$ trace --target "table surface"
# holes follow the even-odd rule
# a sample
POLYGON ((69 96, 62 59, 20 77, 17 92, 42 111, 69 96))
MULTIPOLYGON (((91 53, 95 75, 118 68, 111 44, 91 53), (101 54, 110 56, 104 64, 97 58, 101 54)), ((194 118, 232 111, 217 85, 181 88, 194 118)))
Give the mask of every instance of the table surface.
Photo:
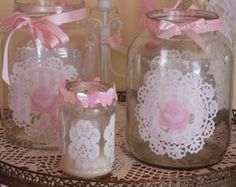
POLYGON ((58 151, 42 151, 23 148, 12 144, 5 138, 3 130, 0 125, 0 140, 1 144, 0 149, 0 183, 15 187, 40 186, 64 186, 99 187, 128 187, 153 186, 167 187, 165 186, 188 187, 194 186, 221 187, 236 187, 236 125, 233 125, 231 143, 228 150, 223 159, 220 163, 210 167, 191 171, 181 170, 168 170, 150 166, 140 162, 133 158, 128 149, 125 139, 125 132, 124 128, 125 120, 125 106, 119 105, 117 110, 116 133, 116 158, 113 170, 109 175, 99 178, 91 180, 86 180, 73 177, 67 175, 62 172, 59 166, 61 156, 58 151))

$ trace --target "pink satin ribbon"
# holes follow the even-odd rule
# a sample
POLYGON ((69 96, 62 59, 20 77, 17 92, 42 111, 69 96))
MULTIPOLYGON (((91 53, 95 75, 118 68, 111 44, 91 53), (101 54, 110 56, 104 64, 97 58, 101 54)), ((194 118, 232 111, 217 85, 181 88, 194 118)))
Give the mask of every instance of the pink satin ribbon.
POLYGON ((31 20, 30 16, 24 13, 16 12, 2 21, 0 21, 0 25, 13 27, 7 38, 4 51, 3 62, 3 68, 2 77, 5 82, 10 86, 10 81, 8 67, 8 50, 10 41, 12 36, 15 31, 23 27, 27 28, 31 34, 33 39, 38 38, 43 44, 47 49, 51 50, 57 47, 61 46, 69 41, 68 36, 60 29, 59 25, 72 22, 78 21, 86 18, 87 16, 86 9, 80 9, 58 14, 53 15, 45 17, 38 20, 31 20))
MULTIPOLYGON (((221 21, 218 19, 210 20, 200 19, 196 21, 192 22, 184 23, 175 23, 170 21, 164 20, 162 20, 158 22, 147 18, 143 18, 141 21, 143 25, 143 26, 156 35, 156 37, 164 39, 169 39, 175 36, 182 35, 184 35, 191 39, 199 46, 203 49, 205 48, 205 43, 204 38, 199 34, 210 32, 217 31, 220 29, 221 25, 221 21)), ((147 8, 148 4, 149 6, 154 3, 154 0, 144 0, 144 12, 145 10, 145 5, 147 8)), ((173 9, 175 9, 182 1, 183 0, 178 0, 173 9)), ((196 8, 196 6, 192 4, 192 8, 196 8)))
POLYGON ((102 38, 101 41, 102 44, 107 45, 111 48, 121 53, 126 54, 127 54, 128 49, 120 43, 122 43, 122 40, 119 34, 117 34, 115 35, 110 37, 102 38))
POLYGON ((152 24, 152 22, 144 22, 144 26, 149 30, 155 34, 158 38, 167 39, 169 39, 175 36, 181 35, 185 35, 191 39, 203 49, 204 49, 205 45, 205 43, 204 39, 200 34, 204 33, 217 31, 219 30, 221 25, 221 21, 219 19, 211 20, 200 19, 198 20, 193 22, 181 24, 175 23, 169 21, 163 20, 160 21, 157 27, 157 24, 152 24), (149 23, 147 24, 145 26, 145 23, 149 23))

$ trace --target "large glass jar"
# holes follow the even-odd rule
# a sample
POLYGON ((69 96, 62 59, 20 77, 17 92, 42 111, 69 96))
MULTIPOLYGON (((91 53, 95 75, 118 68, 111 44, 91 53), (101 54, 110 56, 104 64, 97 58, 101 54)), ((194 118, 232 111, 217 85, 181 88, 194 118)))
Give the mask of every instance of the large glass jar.
POLYGON ((129 51, 128 60, 128 103, 127 112, 128 116, 127 139, 130 150, 135 157, 144 162, 162 167, 190 169, 215 164, 221 160, 229 145, 230 135, 231 89, 231 75, 233 59, 231 47, 223 35, 217 31, 220 25, 217 15, 211 12, 190 10, 185 12, 173 10, 156 10, 146 14, 148 18, 144 22, 146 29, 133 43, 129 51))
POLYGON ((66 86, 60 89, 64 99, 61 109, 61 115, 62 123, 60 127, 60 138, 62 154, 61 168, 65 172, 71 175, 84 178, 92 178, 102 176, 108 174, 112 169, 114 160, 115 136, 115 115, 116 97, 117 99, 115 88, 111 88, 108 86, 100 83, 96 81, 90 82, 73 81, 67 83, 66 86))
POLYGON ((3 42, 4 50, 5 54, 4 59, 4 72, 10 76, 10 86, 5 85, 3 90, 4 100, 4 110, 2 123, 6 131, 7 137, 12 141, 20 145, 38 149, 51 149, 57 147, 57 142, 56 133, 58 125, 58 88, 66 80, 73 80, 80 78, 85 80, 94 78, 98 76, 97 49, 98 44, 95 36, 86 20, 86 11, 83 1, 73 0, 64 1, 54 0, 15 0, 15 12, 12 16, 8 17, 4 23, 6 27, 11 26, 12 30, 7 30, 3 42))

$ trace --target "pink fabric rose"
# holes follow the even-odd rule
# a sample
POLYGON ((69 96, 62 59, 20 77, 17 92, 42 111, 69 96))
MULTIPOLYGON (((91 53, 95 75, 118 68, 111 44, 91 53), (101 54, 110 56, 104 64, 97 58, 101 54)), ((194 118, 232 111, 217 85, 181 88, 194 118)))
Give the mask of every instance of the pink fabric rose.
POLYGON ((45 87, 38 87, 33 93, 31 97, 31 104, 32 110, 37 112, 44 113, 49 113, 53 114, 56 112, 58 105, 59 101, 59 97, 57 93, 51 88, 45 87))
POLYGON ((159 121, 161 126, 165 128, 177 130, 181 130, 185 129, 188 123, 190 116, 190 114, 186 106, 180 103, 175 100, 173 100, 166 103, 161 107, 159 115, 159 121))

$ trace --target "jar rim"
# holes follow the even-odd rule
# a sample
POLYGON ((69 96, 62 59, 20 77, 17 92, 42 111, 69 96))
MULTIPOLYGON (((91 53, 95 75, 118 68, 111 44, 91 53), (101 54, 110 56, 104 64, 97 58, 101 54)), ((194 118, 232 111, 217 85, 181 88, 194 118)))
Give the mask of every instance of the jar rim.
POLYGON ((14 5, 16 6, 14 7, 16 11, 25 12, 23 13, 32 14, 50 14, 54 13, 58 14, 64 12, 70 11, 83 8, 85 7, 85 5, 84 1, 79 2, 75 4, 71 4, 61 5, 60 4, 54 5, 44 5, 34 4, 26 3, 22 1, 15 0, 14 5))
POLYGON ((95 108, 99 106, 106 107, 113 105, 116 100, 117 102, 117 95, 115 85, 112 86, 114 87, 110 87, 109 84, 101 83, 100 80, 88 81, 74 80, 76 81, 68 81, 65 85, 60 88, 60 92, 66 102, 69 102, 73 104, 78 103, 83 107, 81 108, 95 108))
POLYGON ((146 13, 146 16, 150 19, 156 21, 164 20, 174 22, 184 23, 185 22, 195 21, 202 18, 206 20, 210 20, 219 19, 219 15, 215 13, 210 11, 200 10, 188 10, 184 11, 172 9, 159 9, 151 11, 150 11, 146 13))
POLYGON ((96 81, 87 81, 76 80, 72 81, 68 81, 65 85, 65 87, 68 91, 75 92, 79 92, 84 91, 88 93, 89 93, 95 90, 103 92, 106 92, 110 87, 111 89, 111 85, 104 83, 103 83, 96 81))

